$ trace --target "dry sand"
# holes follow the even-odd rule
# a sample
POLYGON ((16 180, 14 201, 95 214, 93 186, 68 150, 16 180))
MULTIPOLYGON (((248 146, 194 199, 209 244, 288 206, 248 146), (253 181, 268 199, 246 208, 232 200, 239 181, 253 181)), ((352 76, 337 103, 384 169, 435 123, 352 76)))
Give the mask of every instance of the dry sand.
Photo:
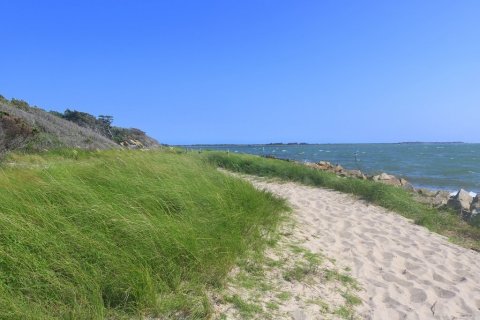
MULTIPOLYGON (((304 246, 314 252, 320 252, 335 259, 341 264, 351 268, 351 273, 359 282, 363 289, 359 294, 364 304, 357 309, 359 317, 366 319, 480 319, 480 254, 450 243, 443 237, 414 224, 401 216, 374 205, 369 204, 352 196, 334 191, 288 183, 269 182, 257 179, 250 179, 257 188, 265 189, 288 200, 294 208, 294 218, 298 223, 295 237, 304 239, 304 246)), ((302 318, 323 318, 306 313, 302 318)))

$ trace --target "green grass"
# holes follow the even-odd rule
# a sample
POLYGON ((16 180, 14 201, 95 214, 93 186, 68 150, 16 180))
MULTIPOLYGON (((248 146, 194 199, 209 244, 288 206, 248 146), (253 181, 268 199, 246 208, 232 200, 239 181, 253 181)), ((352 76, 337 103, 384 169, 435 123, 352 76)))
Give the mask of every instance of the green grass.
POLYGON ((353 306, 362 304, 362 302, 360 298, 355 295, 354 295, 350 293, 343 293, 342 296, 343 296, 345 300, 347 305, 349 305, 353 306))
POLYGON ((334 311, 334 315, 335 314, 344 319, 353 319, 354 315, 353 310, 348 306, 342 306, 340 307, 334 311))
POLYGON ((307 249, 295 245, 291 245, 292 251, 298 254, 303 253, 303 260, 297 260, 291 268, 287 268, 283 274, 283 278, 287 281, 291 282, 293 281, 297 281, 301 282, 311 275, 315 275, 318 271, 318 267, 322 262, 321 256, 312 252, 307 249))
POLYGON ((332 280, 338 281, 357 290, 359 289, 359 285, 358 285, 357 281, 350 276, 346 274, 341 273, 335 270, 327 269, 325 270, 324 271, 324 278, 328 281, 334 281, 332 280))
POLYGON ((285 291, 282 292, 277 294, 276 296, 279 300, 283 301, 287 301, 288 300, 293 296, 292 293, 285 291))
POLYGON ((261 251, 266 242, 264 237, 275 228, 285 207, 284 202, 267 193, 258 191, 242 180, 222 174, 202 160, 198 155, 151 151, 108 151, 96 152, 61 150, 37 155, 12 155, 5 159, 0 169, 0 319, 69 319, 140 318, 144 316, 160 316, 164 318, 209 318, 211 308, 206 291, 220 287, 237 259, 252 251, 261 251))
POLYGON ((233 295, 233 296, 224 298, 226 301, 233 304, 235 307, 244 318, 248 318, 252 316, 263 312, 263 310, 261 306, 257 304, 248 302, 244 300, 239 296, 237 295, 233 295))
POLYGON ((379 183, 373 181, 339 177, 332 173, 318 170, 296 163, 274 159, 263 158, 258 156, 231 154, 219 152, 207 152, 203 155, 207 161, 215 165, 232 171, 266 177, 277 178, 287 181, 293 181, 308 185, 323 187, 356 195, 366 200, 398 213, 413 220, 417 224, 424 226, 430 230, 447 236, 454 242, 475 250, 480 250, 480 228, 468 224, 452 211, 435 209, 414 200, 411 193, 400 188, 379 183))

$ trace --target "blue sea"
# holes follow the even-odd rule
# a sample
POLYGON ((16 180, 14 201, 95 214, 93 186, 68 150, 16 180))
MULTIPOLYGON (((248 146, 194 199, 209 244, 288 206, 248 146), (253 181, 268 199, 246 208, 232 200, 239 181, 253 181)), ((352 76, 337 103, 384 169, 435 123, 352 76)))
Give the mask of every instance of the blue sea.
POLYGON ((401 143, 399 144, 326 144, 304 145, 208 145, 182 146, 187 148, 200 149, 222 150, 231 152, 261 155, 273 155, 277 157, 307 162, 317 162, 323 160, 338 164, 348 169, 359 169, 366 173, 371 174, 385 172, 406 178, 415 186, 453 191, 462 188, 469 191, 480 192, 480 144, 454 143, 401 143))

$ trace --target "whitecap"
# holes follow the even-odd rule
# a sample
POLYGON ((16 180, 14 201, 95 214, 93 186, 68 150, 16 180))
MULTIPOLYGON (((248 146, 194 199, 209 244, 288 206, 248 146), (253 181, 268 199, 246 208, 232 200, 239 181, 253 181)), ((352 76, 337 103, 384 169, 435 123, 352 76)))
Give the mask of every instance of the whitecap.
MULTIPOLYGON (((458 193, 460 191, 453 191, 455 192, 451 192, 450 195, 451 197, 455 197, 458 193)), ((475 196, 476 198, 477 193, 473 192, 469 191, 471 192, 468 192, 470 196, 474 198, 475 196)))

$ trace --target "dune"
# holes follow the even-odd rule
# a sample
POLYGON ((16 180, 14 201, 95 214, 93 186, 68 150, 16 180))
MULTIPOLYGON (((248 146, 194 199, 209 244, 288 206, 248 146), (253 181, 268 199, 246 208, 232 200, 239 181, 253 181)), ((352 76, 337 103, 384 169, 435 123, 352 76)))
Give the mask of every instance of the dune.
MULTIPOLYGON (((406 218, 375 205, 370 204, 353 196, 330 190, 305 186, 293 183, 285 183, 266 181, 262 179, 248 178, 257 188, 267 190, 288 200, 294 208, 294 218, 298 221, 297 236, 305 240, 304 245, 313 251, 322 253, 337 260, 341 264, 351 269, 352 274, 363 287, 359 295, 364 302, 357 310, 358 315, 364 319, 480 319, 480 253, 450 243, 446 238, 414 224, 406 218)), ((320 319, 320 316, 310 315, 308 318, 320 319)))

